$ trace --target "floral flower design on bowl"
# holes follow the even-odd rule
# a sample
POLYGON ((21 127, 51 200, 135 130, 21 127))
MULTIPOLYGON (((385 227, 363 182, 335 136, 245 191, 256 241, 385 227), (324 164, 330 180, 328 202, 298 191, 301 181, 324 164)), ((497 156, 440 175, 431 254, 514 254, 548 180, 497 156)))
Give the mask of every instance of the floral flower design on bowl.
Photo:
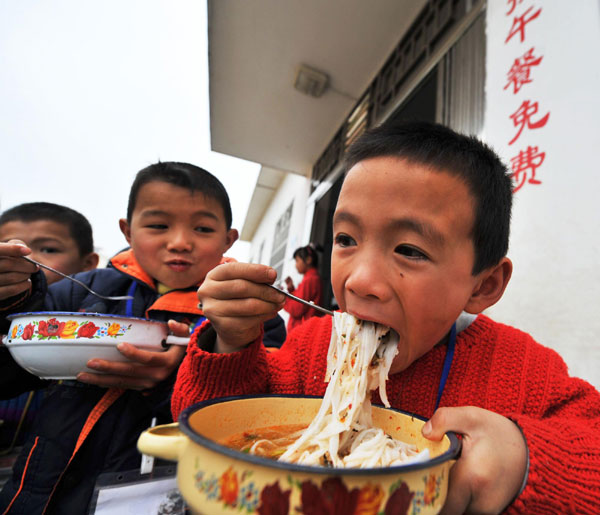
POLYGON ((82 323, 72 320, 60 321, 53 317, 46 320, 35 320, 30 322, 25 325, 21 324, 17 324, 13 326, 10 336, 12 340, 16 340, 21 339, 25 341, 32 340, 80 339, 78 338, 93 339, 97 339, 107 337, 117 338, 122 336, 133 326, 120 324, 116 322, 107 322, 97 325, 91 321, 86 321, 82 323))
POLYGON ((206 500, 221 503, 225 506, 246 513, 258 513, 262 515, 277 515, 290 513, 359 513, 363 515, 418 514, 423 507, 434 505, 439 496, 443 474, 427 473, 422 477, 423 489, 416 492, 410 490, 409 485, 400 479, 390 486, 387 497, 379 485, 369 483, 361 488, 354 487, 349 489, 341 477, 328 477, 319 485, 309 480, 299 481, 288 475, 282 487, 278 482, 260 487, 253 476, 253 471, 244 470, 238 473, 233 467, 229 468, 219 476, 198 469, 195 475, 194 482, 198 491, 205 494, 206 500), (299 504, 290 510, 291 494, 294 489, 299 492, 299 504))

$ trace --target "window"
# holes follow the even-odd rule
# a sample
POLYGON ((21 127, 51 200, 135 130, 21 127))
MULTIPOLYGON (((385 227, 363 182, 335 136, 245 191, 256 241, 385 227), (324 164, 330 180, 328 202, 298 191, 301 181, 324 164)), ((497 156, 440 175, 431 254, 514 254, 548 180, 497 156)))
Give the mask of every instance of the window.
POLYGON ((263 240, 260 245, 258 253, 257 263, 263 263, 264 261, 264 251, 265 241, 263 240))
POLYGON ((276 270, 278 279, 281 279, 289 231, 293 205, 293 201, 279 219, 275 227, 275 231, 271 253, 270 266, 276 270))

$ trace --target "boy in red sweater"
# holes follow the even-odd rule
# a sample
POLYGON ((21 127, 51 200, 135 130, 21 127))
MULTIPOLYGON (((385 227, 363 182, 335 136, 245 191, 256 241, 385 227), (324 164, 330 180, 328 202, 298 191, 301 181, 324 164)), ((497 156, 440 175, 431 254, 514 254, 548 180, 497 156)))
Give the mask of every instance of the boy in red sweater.
MULTIPOLYGON (((512 196, 511 177, 495 153, 480 142, 438 125, 417 123, 402 125, 384 125, 363 134, 348 151, 346 158, 347 173, 333 218, 332 287, 340 308, 359 318, 390 326, 400 335, 397 353, 385 388, 392 406, 429 418, 422 434, 436 441, 448 430, 463 434, 462 455, 452 469, 444 513, 597 513, 600 506, 600 395, 588 382, 568 376, 566 365, 555 352, 536 343, 529 335, 479 314, 500 299, 511 277, 512 263, 507 257, 512 196)), ((284 304, 284 296, 263 285, 276 279, 275 271, 267 266, 236 263, 214 268, 197 292, 209 321, 194 334, 179 372, 172 401, 173 416, 192 403, 218 396, 259 393, 296 393, 323 396, 327 353, 331 332, 331 317, 313 318, 290 333, 280 352, 267 354, 261 345, 261 324, 284 304)), ((381 404, 375 392, 372 401, 381 404)))

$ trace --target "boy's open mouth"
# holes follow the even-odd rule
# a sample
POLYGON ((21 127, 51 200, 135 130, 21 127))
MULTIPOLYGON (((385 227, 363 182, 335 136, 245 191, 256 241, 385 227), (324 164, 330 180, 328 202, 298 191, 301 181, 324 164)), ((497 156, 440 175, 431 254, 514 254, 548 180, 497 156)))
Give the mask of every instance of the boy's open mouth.
POLYGON ((363 321, 370 322, 381 325, 388 325, 379 320, 371 316, 370 316, 365 313, 360 313, 354 310, 348 310, 349 313, 358 319, 363 321))
POLYGON ((390 328, 391 332, 390 334, 394 335, 393 337, 398 343, 399 339, 399 334, 390 324, 386 323, 379 318, 375 316, 371 316, 366 312, 360 312, 352 309, 348 309, 348 312, 358 319, 362 320, 366 322, 370 322, 379 325, 386 326, 390 328))
POLYGON ((193 264, 188 261, 182 260, 171 260, 166 263, 168 267, 175 271, 180 272, 188 270, 192 265, 193 264))

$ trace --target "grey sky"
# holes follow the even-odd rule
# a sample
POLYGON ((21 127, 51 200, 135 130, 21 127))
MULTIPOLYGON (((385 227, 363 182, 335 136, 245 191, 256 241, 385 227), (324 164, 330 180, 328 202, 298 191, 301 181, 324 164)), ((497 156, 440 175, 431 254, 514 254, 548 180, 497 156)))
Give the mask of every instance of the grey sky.
MULTIPOLYGON (((158 160, 188 161, 208 169, 222 180, 230 194, 233 208, 234 227, 241 229, 259 169, 257 165, 210 151, 209 130, 206 5, 201 0, 108 0, 101 2, 73 0, 0 0, 0 151, 2 166, 0 189, 0 209, 4 210, 19 203, 44 200, 67 205, 83 213, 93 225, 96 245, 103 256, 109 256, 127 244, 118 229, 118 218, 125 216, 129 186, 138 170, 158 160)), ((236 243, 228 254, 240 259, 246 259, 248 245, 236 243)))

